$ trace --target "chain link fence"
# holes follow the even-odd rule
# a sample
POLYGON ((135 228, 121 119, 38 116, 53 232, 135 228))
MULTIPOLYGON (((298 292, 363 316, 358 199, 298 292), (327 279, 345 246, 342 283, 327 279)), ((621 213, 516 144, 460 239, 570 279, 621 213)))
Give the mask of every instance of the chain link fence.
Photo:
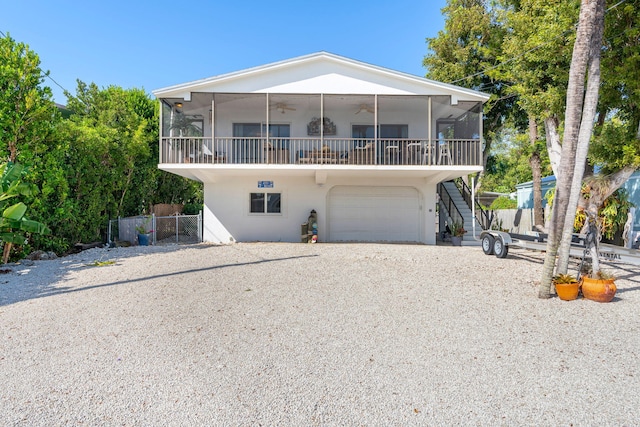
POLYGON ((139 229, 143 227, 145 231, 150 234, 151 244, 186 243, 197 243, 202 242, 202 210, 198 215, 148 216, 129 217, 110 220, 108 226, 108 244, 116 244, 119 242, 127 242, 132 245, 139 244, 138 239, 139 229))

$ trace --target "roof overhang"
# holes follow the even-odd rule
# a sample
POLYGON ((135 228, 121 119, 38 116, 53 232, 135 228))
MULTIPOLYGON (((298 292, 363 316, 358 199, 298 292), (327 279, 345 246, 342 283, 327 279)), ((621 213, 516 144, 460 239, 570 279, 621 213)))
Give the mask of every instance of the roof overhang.
POLYGON ((353 94, 412 95, 442 95, 451 96, 453 101, 471 101, 484 102, 489 99, 489 95, 481 92, 412 75, 365 63, 326 52, 316 53, 239 71, 154 90, 153 94, 159 98, 181 98, 189 101, 192 92, 229 93, 242 93, 353 94))

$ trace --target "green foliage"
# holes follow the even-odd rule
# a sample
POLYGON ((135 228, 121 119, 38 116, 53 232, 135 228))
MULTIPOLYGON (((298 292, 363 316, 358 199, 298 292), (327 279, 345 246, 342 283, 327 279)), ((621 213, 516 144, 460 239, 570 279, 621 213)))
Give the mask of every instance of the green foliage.
POLYGON ((39 56, 23 43, 18 43, 7 35, 0 39, 0 142, 0 156, 10 161, 30 165, 32 159, 45 153, 48 147, 44 143, 47 137, 52 130, 58 113, 53 103, 50 89, 42 85, 45 75, 40 68, 39 56))
POLYGON ((577 283, 577 281, 575 277, 571 275, 567 274, 560 274, 553 277, 553 283, 556 284, 568 284, 577 283))
POLYGON ((491 94, 491 99, 484 105, 484 120, 485 156, 491 149, 492 142, 499 133, 508 117, 514 118, 514 122, 524 123, 525 117, 516 103, 516 98, 509 93, 509 82, 499 76, 483 72, 499 65, 503 40, 508 31, 497 19, 500 9, 491 2, 480 0, 449 0, 442 10, 446 27, 433 38, 427 38, 429 53, 423 60, 423 64, 427 69, 428 78, 478 90, 491 94))
POLYGON ((112 260, 102 261, 97 260, 95 261, 86 265, 89 266, 93 266, 100 267, 113 265, 117 262, 112 260))
POLYGON ((67 179, 69 190, 77 199, 74 209, 78 216, 75 229, 67 231, 77 240, 86 241, 103 240, 108 219, 120 216, 134 216, 144 213, 152 205, 158 203, 179 203, 203 200, 198 191, 200 184, 158 170, 158 104, 140 89, 124 89, 113 86, 101 90, 94 84, 85 84, 79 80, 76 96, 69 95, 68 108, 75 114, 60 126, 61 139, 69 142, 67 179))
MULTIPOLYGON (((607 239, 613 239, 616 233, 623 228, 627 220, 628 213, 631 207, 635 205, 629 201, 628 193, 624 188, 620 188, 606 199, 598 211, 598 224, 603 237, 607 239)), ((574 231, 578 232, 582 229, 587 218, 586 214, 582 209, 578 209, 574 223, 574 231)), ((588 191, 590 191, 590 187, 583 184, 583 197, 589 198, 588 191)))
POLYGON ((453 222, 450 228, 451 230, 451 235, 454 236, 461 237, 465 234, 466 230, 463 227, 462 223, 458 222, 453 222))
POLYGON ((186 215, 196 215, 203 209, 203 205, 200 203, 188 203, 184 205, 183 213, 186 215))
MULTIPOLYGON (((491 154, 487 159, 484 176, 482 180, 482 191, 493 191, 503 193, 510 193, 514 191, 517 184, 532 180, 532 170, 530 166, 529 159, 534 148, 529 142, 527 135, 517 133, 516 129, 509 127, 500 139, 495 142, 491 154)), ((546 149, 542 149, 540 153, 542 165, 541 167, 543 176, 552 174, 546 149)))
MULTIPOLYGON (((28 241, 16 250, 26 253, 33 249, 51 250, 64 254, 75 242, 104 240, 108 218, 143 214, 153 203, 202 203, 202 184, 158 170, 158 102, 152 99, 141 89, 124 89, 113 86, 103 89, 79 81, 75 96, 67 93, 69 106, 61 114, 53 103, 50 89, 44 85, 46 73, 41 70, 38 56, 25 45, 7 37, 0 38, 0 142, 0 156, 19 161, 27 167, 21 173, 21 188, 31 190, 21 192, 22 203, 29 208, 30 219, 49 224, 51 235, 27 233, 28 241)), ((17 217, 23 207, 16 207, 6 212, 11 218, 17 217)), ((24 222, 24 226, 34 230, 32 223, 24 222)))
POLYGON ((506 209, 517 209, 517 201, 508 197, 504 196, 500 196, 493 201, 489 208, 489 209, 493 210, 506 209))
POLYGON ((637 138, 635 129, 630 128, 627 122, 621 120, 619 116, 614 116, 606 121, 596 129, 596 133, 593 138, 589 150, 589 159, 592 165, 600 165, 602 173, 608 174, 621 169, 629 165, 640 167, 640 142, 637 138))
MULTIPOLYGON (((640 16, 640 3, 636 1, 628 1, 608 10, 605 16, 605 28, 603 53, 601 67, 601 86, 599 102, 601 114, 606 117, 610 111, 615 111, 621 125, 627 129, 626 136, 623 140, 628 142, 632 141, 631 136, 637 132, 640 121, 640 80, 637 73, 640 68, 640 16)), ((638 143, 636 139, 636 148, 638 143)))
MULTIPOLYGON (((616 233, 623 227, 627 220, 627 216, 630 208, 635 206, 629 200, 628 192, 624 188, 619 188, 610 196, 606 199, 598 211, 598 223, 602 236, 608 239, 613 239, 616 233)), ((578 208, 574 222, 574 232, 580 232, 587 220, 587 215, 583 208, 578 208)), ((586 199, 590 198, 589 192, 596 187, 583 184, 582 191, 582 197, 586 199)), ((555 192, 555 188, 548 190, 545 197, 550 207, 552 205, 555 192)))
POLYGON ((502 47, 502 53, 499 59, 505 65, 488 71, 490 75, 510 82, 510 93, 518 95, 518 104, 531 116, 539 119, 555 115, 560 116, 564 111, 568 73, 571 58, 580 0, 500 0, 502 6, 498 19, 506 34, 502 47))
MULTIPOLYGON (((8 200, 22 196, 31 196, 37 189, 30 185, 22 182, 21 178, 24 170, 21 165, 4 163, 0 165, 0 210, 2 214, 0 218, 0 241, 5 244, 16 245, 25 245, 28 233, 47 234, 51 232, 47 226, 39 222, 26 217, 27 207, 26 203, 20 202, 11 205, 8 200)), ((6 250, 3 262, 6 262, 9 254, 6 250)))

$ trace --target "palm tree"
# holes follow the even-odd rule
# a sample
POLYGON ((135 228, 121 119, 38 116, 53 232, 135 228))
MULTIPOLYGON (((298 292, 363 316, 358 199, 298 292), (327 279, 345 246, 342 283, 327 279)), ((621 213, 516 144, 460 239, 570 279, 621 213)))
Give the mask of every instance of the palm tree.
POLYGON ((572 227, 564 233, 567 215, 574 216, 581 185, 584 161, 575 162, 577 153, 586 158, 585 143, 588 150, 588 141, 591 134, 595 112, 594 100, 597 105, 599 77, 599 54, 602 41, 604 6, 605 0, 581 0, 581 5, 577 32, 569 74, 565 115, 565 125, 561 157, 554 201, 545 258, 539 292, 539 298, 549 298, 551 285, 559 247, 562 242, 566 245, 570 245, 572 227), (588 88, 591 92, 585 102, 584 85, 588 64, 590 73, 588 88), (583 167, 576 175, 575 171, 581 163, 583 167), (594 111, 590 121, 587 120, 593 107, 594 111), (570 206, 571 201, 575 201, 571 210, 570 206), (578 179, 577 191, 575 183, 578 179), (592 48, 597 42, 597 48, 592 48), (579 140, 581 141, 578 153, 579 140))

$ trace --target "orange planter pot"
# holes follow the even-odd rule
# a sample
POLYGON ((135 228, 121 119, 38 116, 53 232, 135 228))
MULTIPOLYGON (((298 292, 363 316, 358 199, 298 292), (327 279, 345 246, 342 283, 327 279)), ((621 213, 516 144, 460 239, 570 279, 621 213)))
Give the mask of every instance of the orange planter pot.
POLYGON ((559 283, 555 284, 556 291, 559 298, 566 301, 574 300, 577 298, 579 290, 579 283, 559 283))
POLYGON ((613 279, 609 279, 605 280, 586 277, 582 277, 582 283, 581 287, 584 298, 599 302, 610 302, 614 297, 617 289, 613 279))

